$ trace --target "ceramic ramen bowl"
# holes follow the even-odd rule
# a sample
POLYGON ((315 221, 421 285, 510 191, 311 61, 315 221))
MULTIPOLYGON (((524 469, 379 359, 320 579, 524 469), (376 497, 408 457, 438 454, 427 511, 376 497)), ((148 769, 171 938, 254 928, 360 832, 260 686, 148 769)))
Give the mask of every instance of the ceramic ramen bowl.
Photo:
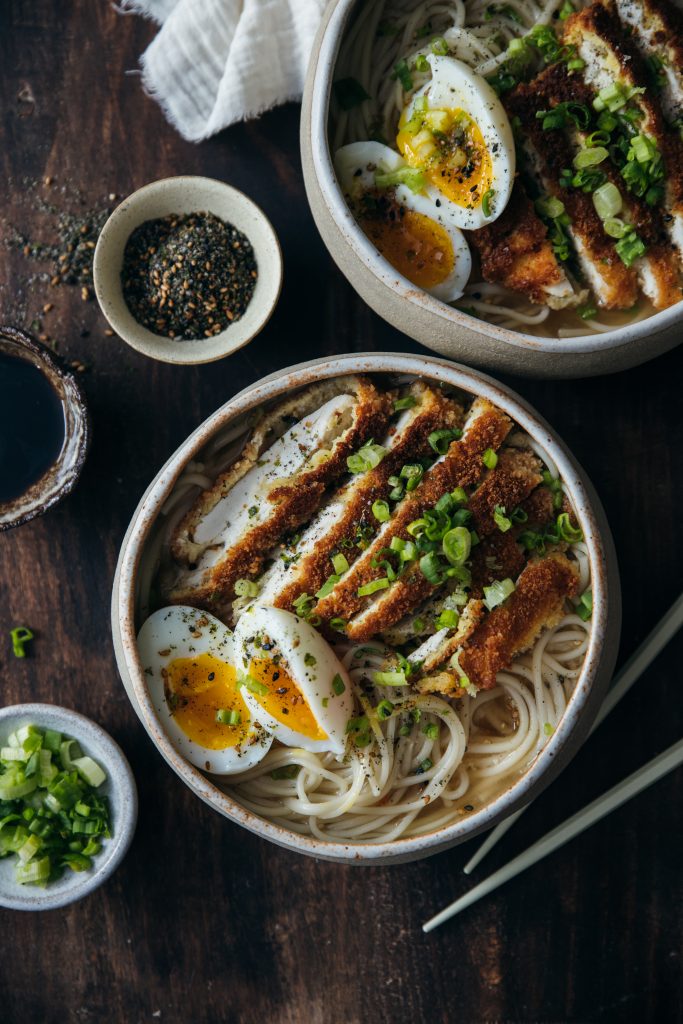
POLYGON ((380 316, 406 334, 444 356, 479 366, 526 376, 575 378, 614 372, 635 366, 674 347, 681 339, 683 301, 642 321, 590 336, 555 339, 518 332, 479 320, 434 298, 398 273, 377 251, 356 222, 347 205, 335 175, 329 141, 330 98, 339 51, 347 27, 360 5, 357 0, 334 0, 328 6, 314 46, 303 99, 301 126, 301 147, 305 185, 311 209, 321 235, 335 262, 359 294, 380 316))
POLYGON ((462 842, 487 829, 538 794, 562 769, 581 745, 604 697, 616 659, 621 614, 619 580, 615 553, 605 514, 590 482, 556 434, 518 395, 485 375, 439 358, 389 354, 343 355, 302 364, 269 376, 239 393, 208 418, 176 451, 146 490, 131 520, 120 553, 112 595, 112 629, 118 667, 130 700, 153 741, 166 761, 195 794, 230 820, 275 843, 298 852, 342 863, 406 862, 436 853, 462 842), (149 544, 151 531, 180 474, 191 460, 201 459, 201 453, 217 434, 257 408, 314 382, 343 374, 369 373, 379 380, 405 374, 453 386, 471 395, 486 397, 512 417, 554 460, 576 510, 585 537, 590 559, 594 607, 590 640, 583 666, 564 714, 550 740, 526 771, 496 799, 454 823, 421 836, 363 845, 320 841, 284 828, 254 814, 178 754, 158 720, 137 649, 136 634, 141 625, 138 607, 140 566, 149 544))

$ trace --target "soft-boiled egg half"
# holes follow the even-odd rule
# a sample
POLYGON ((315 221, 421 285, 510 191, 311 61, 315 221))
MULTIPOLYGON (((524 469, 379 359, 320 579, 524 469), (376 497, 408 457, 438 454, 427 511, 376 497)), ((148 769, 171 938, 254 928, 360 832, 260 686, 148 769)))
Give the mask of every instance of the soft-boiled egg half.
POLYGON ((382 143, 368 141, 352 143, 340 148, 335 154, 335 168, 340 185, 361 228, 377 249, 397 271, 414 284, 444 302, 451 302, 462 296, 471 272, 471 258, 468 246, 459 228, 462 213, 456 204, 430 187, 423 172, 413 167, 396 152, 382 143))
POLYGON ((396 143, 405 162, 423 174, 427 181, 429 194, 433 188, 456 209, 454 223, 465 229, 477 229, 495 220, 503 211, 509 199, 515 174, 515 148, 510 122, 499 99, 489 84, 462 62, 452 57, 431 55, 427 57, 432 73, 431 80, 414 94, 401 115, 396 143))
POLYGON ((285 745, 316 752, 344 753, 346 739, 346 727, 353 708, 353 698, 349 677, 330 646, 305 620, 286 610, 255 604, 242 614, 235 629, 234 640, 237 663, 244 674, 241 692, 253 718, 285 745))
POLYGON ((178 752, 197 767, 217 775, 228 775, 243 771, 259 762, 272 744, 272 735, 257 725, 239 685, 232 633, 225 625, 209 613, 187 606, 171 606, 154 612, 144 623, 138 636, 138 651, 147 680, 148 689, 161 724, 178 752))

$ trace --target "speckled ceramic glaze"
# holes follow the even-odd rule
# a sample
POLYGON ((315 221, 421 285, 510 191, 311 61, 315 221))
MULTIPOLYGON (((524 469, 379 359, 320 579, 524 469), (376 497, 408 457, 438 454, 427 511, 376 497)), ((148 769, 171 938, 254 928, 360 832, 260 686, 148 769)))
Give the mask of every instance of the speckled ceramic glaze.
POLYGON ((116 333, 134 349, 154 359, 170 363, 196 364, 214 361, 240 349, 255 337, 268 321, 279 298, 282 280, 282 254, 274 229, 260 208, 243 193, 221 181, 197 176, 179 176, 150 183, 129 196, 114 211, 102 230, 95 250, 93 272, 96 295, 103 313, 116 333), (253 296, 242 317, 217 335, 204 339, 180 341, 154 334, 136 321, 124 301, 120 277, 126 243, 132 232, 144 222, 174 214, 187 214, 196 212, 208 212, 233 225, 246 235, 253 247, 258 269, 258 276, 253 296))
POLYGON ((112 838, 104 840, 100 854, 94 858, 92 870, 81 872, 66 870, 62 878, 43 888, 35 885, 20 885, 15 880, 16 857, 0 858, 0 907, 18 910, 52 910, 83 898, 104 883, 118 867, 129 847, 134 834, 138 808, 136 784, 127 759, 116 742, 97 724, 75 711, 50 704, 30 703, 0 708, 0 745, 6 745, 8 736, 23 725, 32 724, 45 729, 52 729, 78 741, 84 753, 98 762, 106 773, 107 779, 97 791, 108 797, 111 810, 112 838))
POLYGON ((515 393, 482 374, 441 359, 393 354, 360 354, 318 360, 276 373, 239 393, 204 422, 171 457, 144 494, 130 524, 121 548, 112 595, 112 625, 116 659, 128 696, 160 753, 195 794, 233 821, 267 839, 295 851, 339 862, 404 862, 426 856, 469 839, 533 798, 560 771, 582 743, 602 701, 616 659, 621 613, 618 571, 611 537, 604 512, 588 479, 550 427, 515 393), (201 459, 201 452, 216 433, 255 408, 313 382, 347 373, 406 374, 452 385, 472 395, 485 396, 504 410, 547 451, 556 463, 576 509, 590 554, 594 600, 593 628, 584 666, 563 718, 544 750, 514 785, 481 810, 427 835, 368 845, 324 842, 294 833, 253 814, 177 753, 157 719, 137 650, 136 585, 140 562, 151 528, 185 466, 193 459, 201 459))
POLYGON ((0 327, 0 352, 32 362, 44 374, 60 400, 65 419, 65 439, 61 452, 51 467, 21 495, 11 501, 0 504, 0 531, 22 524, 42 514, 70 493, 77 482, 84 464, 90 440, 90 424, 84 395, 75 377, 52 352, 25 332, 8 326, 0 327))
POLYGON ((451 307, 427 294, 396 272, 367 239, 350 212, 335 177, 328 140, 330 94, 339 48, 347 25, 360 0, 330 0, 313 51, 304 94, 301 124, 301 149, 306 190, 316 224, 334 260, 359 294, 379 315, 406 334, 444 356, 472 364, 527 376, 558 377, 580 377, 613 372, 637 365, 677 345, 683 337, 683 303, 660 312, 646 320, 608 332, 584 337, 561 339, 542 338, 488 324, 451 307))

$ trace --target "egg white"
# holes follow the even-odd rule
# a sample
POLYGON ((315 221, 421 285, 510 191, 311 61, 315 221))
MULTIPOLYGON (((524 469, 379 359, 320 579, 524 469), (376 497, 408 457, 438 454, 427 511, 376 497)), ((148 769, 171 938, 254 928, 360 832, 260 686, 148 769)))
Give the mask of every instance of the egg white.
MULTIPOLYGON (((190 738, 180 727, 172 713, 165 696, 162 671, 176 659, 197 657, 203 654, 209 654, 219 661, 235 667, 234 643, 231 631, 220 621, 208 613, 189 606, 171 606, 155 611, 144 623, 138 635, 138 650, 150 694, 159 722, 177 751, 192 764, 215 775, 229 775, 246 770, 259 762, 271 746, 273 737, 254 723, 243 742, 235 746, 218 749, 205 748, 190 738)), ((245 703, 244 717, 250 712, 245 703)))
MULTIPOLYGON (((397 203, 406 208, 433 220, 443 228, 447 234, 453 251, 454 266, 450 275, 437 285, 427 290, 433 296, 445 302, 451 302, 463 296, 471 271, 472 263, 469 247, 460 229, 461 211, 457 205, 430 186, 420 193, 416 193, 403 184, 393 188, 393 195, 397 203)), ((380 142, 364 141, 349 144, 342 147, 335 153, 335 169, 342 190, 351 201, 357 201, 363 192, 375 188, 375 170, 386 173, 408 166, 400 154, 380 142)))
POLYGON ((516 164, 514 137, 508 117, 497 95, 487 81, 462 62, 453 57, 430 54, 427 58, 432 70, 432 79, 413 95, 404 116, 408 120, 414 115, 416 105, 426 98, 428 110, 463 110, 478 125, 491 161, 493 194, 488 215, 484 214, 481 204, 471 209, 460 205, 444 195, 430 183, 425 191, 430 197, 439 196, 443 202, 448 201, 455 210, 454 222, 458 227, 468 230, 476 229, 494 221, 501 215, 509 200, 514 180, 516 164))
POLYGON ((312 739, 286 726, 266 711, 254 695, 244 686, 241 691, 253 717, 283 744, 315 752, 343 753, 346 745, 346 725, 353 711, 353 697, 350 679, 331 647, 315 629, 300 617, 286 610, 255 604, 242 614, 234 633, 235 651, 238 663, 246 673, 253 659, 271 660, 279 654, 281 665, 298 687, 319 727, 328 735, 326 740, 312 739), (345 688, 339 695, 333 688, 334 677, 339 676, 345 688), (265 641, 270 649, 265 652, 261 646, 265 641))

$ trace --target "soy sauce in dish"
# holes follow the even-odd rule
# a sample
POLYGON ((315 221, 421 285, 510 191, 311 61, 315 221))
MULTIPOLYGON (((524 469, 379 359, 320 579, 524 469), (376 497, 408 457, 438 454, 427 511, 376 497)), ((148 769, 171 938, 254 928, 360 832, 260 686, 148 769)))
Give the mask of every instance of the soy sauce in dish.
POLYGON ((0 503, 8 502, 20 496, 33 484, 42 477, 58 458, 65 440, 65 424, 63 406, 55 390, 47 378, 32 362, 0 352, 0 503))

